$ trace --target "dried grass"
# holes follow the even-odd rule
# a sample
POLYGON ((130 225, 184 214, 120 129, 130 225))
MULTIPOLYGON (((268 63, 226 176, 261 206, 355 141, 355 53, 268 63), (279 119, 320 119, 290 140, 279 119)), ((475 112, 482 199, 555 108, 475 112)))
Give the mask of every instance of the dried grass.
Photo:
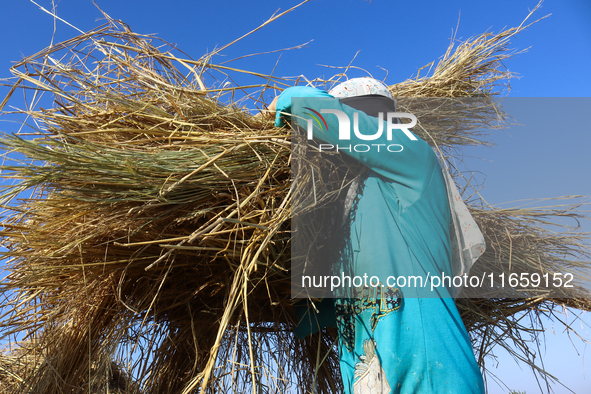
MULTIPOLYGON (((210 63, 211 53, 195 62, 160 40, 131 32, 125 25, 111 20, 109 24, 30 56, 11 68, 16 80, 1 109, 18 89, 25 93, 27 108, 14 112, 28 116, 38 138, 28 135, 4 136, 0 142, 7 151, 1 176, 16 181, 1 194, 4 211, 2 238, 9 274, 0 288, 6 300, 0 328, 5 339, 17 336, 23 346, 0 356, 0 379, 8 393, 105 392, 114 375, 126 376, 121 393, 241 392, 288 392, 337 392, 340 388, 335 330, 329 329, 301 341, 293 337, 294 317, 290 292, 290 206, 291 198, 289 130, 274 128, 271 120, 251 116, 233 97, 260 97, 265 90, 292 82, 210 63), (230 73, 261 78, 262 83, 228 88, 216 83, 230 73), (43 110, 36 105, 42 94, 52 96, 52 108, 43 110)), ((483 35, 449 50, 429 77, 415 78, 391 87, 395 95, 414 97, 470 97, 475 105, 458 115, 457 101, 444 101, 445 117, 429 119, 429 110, 419 107, 420 101, 400 99, 402 106, 422 118, 423 138, 441 148, 450 159, 457 146, 486 143, 481 130, 499 120, 500 109, 493 97, 494 85, 510 76, 500 68, 511 52, 507 48, 509 38, 526 27, 522 26, 494 35, 483 35), (458 129, 459 118, 467 121, 458 129)), ((541 262, 547 271, 587 266, 589 256, 577 233, 553 233, 545 225, 560 216, 580 217, 576 208, 499 210, 473 200, 472 210, 490 246, 482 260, 504 269, 526 269, 541 262)), ((511 299, 461 299, 457 302, 482 364, 494 345, 505 346, 529 362, 527 334, 536 334, 535 327, 519 323, 523 313, 536 316, 559 305, 589 310, 591 306, 584 292, 511 299)))

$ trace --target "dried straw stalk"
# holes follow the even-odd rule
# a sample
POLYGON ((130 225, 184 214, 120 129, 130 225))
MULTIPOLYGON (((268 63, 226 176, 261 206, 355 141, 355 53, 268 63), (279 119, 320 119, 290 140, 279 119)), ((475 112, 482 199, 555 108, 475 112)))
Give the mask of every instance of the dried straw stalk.
MULTIPOLYGON (((331 328, 300 342, 291 334, 295 325, 290 292, 290 204, 293 191, 290 182, 290 131, 274 128, 271 121, 252 116, 235 101, 223 104, 224 97, 242 92, 253 95, 290 81, 212 64, 210 55, 196 61, 176 56, 173 48, 154 38, 133 33, 124 25, 111 20, 108 24, 27 58, 11 68, 16 80, 1 107, 21 88, 29 100, 25 109, 14 112, 32 118, 36 136, 4 136, 0 142, 6 150, 2 176, 16 181, 1 194, 5 211, 1 234, 9 274, 0 287, 6 301, 1 326, 4 339, 17 335, 23 346, 0 356, 0 375, 8 393, 104 392, 117 376, 126 376, 116 390, 127 393, 237 392, 247 390, 337 392, 341 387, 335 348, 336 332, 331 328), (229 88, 215 86, 218 73, 262 78, 262 82, 229 88), (51 96, 51 110, 37 107, 42 94, 51 96)), ((429 109, 423 110, 424 137, 450 157, 458 146, 484 142, 481 129, 498 118, 493 86, 510 75, 500 69, 502 61, 512 53, 507 48, 509 38, 525 27, 521 26, 495 35, 483 35, 448 51, 430 77, 416 78, 391 87, 398 96, 474 98, 478 104, 461 116, 467 126, 458 130, 458 105, 450 100, 446 120, 429 120, 429 109)), ((589 256, 577 234, 549 232, 544 225, 559 216, 580 217, 574 206, 556 210, 498 210, 474 200, 471 207, 490 244, 483 261, 497 264, 500 270, 525 269, 541 262, 545 270, 584 266, 589 256)), ((521 324, 522 313, 536 316, 559 305, 591 309, 581 292, 514 299, 461 299, 457 302, 482 364, 494 344, 500 344, 530 363, 527 333, 535 333, 535 326, 521 324)), ((410 98, 402 104, 418 114, 422 109, 410 98)))

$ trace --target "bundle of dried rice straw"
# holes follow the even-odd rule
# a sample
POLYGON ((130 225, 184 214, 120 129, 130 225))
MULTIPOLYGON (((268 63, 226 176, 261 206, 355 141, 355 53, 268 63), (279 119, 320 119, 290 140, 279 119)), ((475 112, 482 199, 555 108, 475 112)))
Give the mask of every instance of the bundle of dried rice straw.
MULTIPOLYGON (((17 393, 180 393, 199 392, 338 392, 340 385, 335 329, 327 329, 302 341, 292 335, 295 324, 290 293, 290 131, 274 127, 270 120, 254 116, 227 97, 240 93, 263 95, 265 89, 287 86, 294 82, 213 64, 209 55, 196 61, 178 56, 174 48, 152 37, 133 33, 123 23, 112 21, 108 24, 26 58, 11 68, 16 80, 1 107, 21 88, 30 100, 21 112, 35 133, 3 136, 0 142, 5 149, 2 177, 16 181, 3 189, 2 242, 8 275, 0 287, 5 301, 1 323, 3 339, 17 338, 18 342, 0 356, 0 381, 4 392, 17 393), (220 88, 210 81, 219 73, 246 73, 261 80, 257 85, 220 88), (44 110, 36 105, 41 95, 51 96, 52 108, 44 110)), ((499 107, 493 98, 495 85, 511 76, 500 65, 512 53, 507 47, 510 37, 526 27, 522 26, 493 35, 483 35, 450 49, 429 76, 412 79, 390 87, 404 108, 420 117, 424 137, 451 159, 457 146, 485 143, 482 132, 498 119, 499 107), (447 116, 430 116, 406 97, 472 97, 480 109, 462 113, 450 103, 447 116)), ((481 260, 506 272, 541 265, 549 272, 568 266, 583 267, 589 256, 578 233, 553 233, 544 226, 555 217, 579 217, 576 206, 552 209, 495 209, 474 198, 470 207, 487 240, 488 250, 481 260)), ((526 362, 531 360, 527 333, 535 334, 535 325, 521 324, 523 315, 551 314, 555 305, 591 309, 583 289, 572 292, 525 298, 459 299, 458 304, 482 366, 494 344, 506 347, 526 362)))

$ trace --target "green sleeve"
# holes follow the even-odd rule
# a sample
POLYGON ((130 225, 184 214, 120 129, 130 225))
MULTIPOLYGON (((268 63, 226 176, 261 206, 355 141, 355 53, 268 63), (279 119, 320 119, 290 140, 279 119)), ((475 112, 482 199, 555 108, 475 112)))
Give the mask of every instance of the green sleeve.
POLYGON ((379 128, 379 119, 368 115, 344 104, 339 100, 330 96, 325 96, 323 91, 301 91, 290 91, 291 87, 285 91, 287 97, 278 100, 278 110, 292 114, 292 122, 296 122, 303 130, 307 130, 308 120, 320 114, 322 118, 321 127, 314 121, 313 135, 314 139, 326 142, 343 153, 359 161, 380 175, 388 179, 394 183, 399 196, 405 200, 403 205, 407 206, 420 198, 423 192, 428 186, 428 182, 434 170, 439 169, 437 158, 430 146, 423 140, 415 136, 415 140, 410 139, 401 129, 392 129, 391 139, 388 139, 386 113, 382 122, 382 133, 380 137, 374 140, 365 140, 358 137, 353 131, 354 113, 358 116, 358 130, 364 135, 375 134, 379 128), (323 112, 323 110, 338 110, 347 115, 350 120, 350 140, 339 140, 339 122, 336 114, 323 112), (288 97, 291 102, 289 106, 285 104, 288 97))

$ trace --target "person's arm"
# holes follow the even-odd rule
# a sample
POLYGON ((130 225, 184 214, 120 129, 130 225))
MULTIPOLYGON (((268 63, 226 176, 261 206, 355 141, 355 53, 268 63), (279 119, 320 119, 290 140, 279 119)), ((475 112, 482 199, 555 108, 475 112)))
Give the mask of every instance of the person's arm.
POLYGON ((435 168, 439 168, 436 156, 430 146, 419 138, 412 140, 400 129, 393 129, 391 135, 391 140, 387 140, 387 117, 384 113, 383 127, 381 136, 375 140, 363 140, 356 136, 353 130, 354 113, 358 113, 358 130, 365 135, 370 135, 376 133, 379 127, 379 119, 368 115, 341 103, 341 101, 320 90, 308 87, 296 87, 286 89, 276 100, 277 119, 281 119, 281 113, 289 113, 302 129, 307 130, 307 119, 311 118, 312 109, 321 114, 326 123, 322 128, 314 126, 314 138, 339 147, 339 151, 354 158, 379 174, 387 178, 406 189, 406 196, 411 202, 419 198, 423 190, 427 186, 426 181, 435 168), (336 115, 329 113, 322 113, 322 109, 341 111, 347 115, 351 123, 350 140, 339 140, 339 123, 336 115), (293 97, 302 98, 291 102, 293 97))
POLYGON ((288 114, 293 114, 291 106, 292 104, 292 98, 296 97, 317 98, 329 98, 333 99, 335 98, 325 91, 315 88, 304 86, 297 86, 285 89, 280 96, 276 97, 268 108, 269 111, 276 111, 275 126, 280 127, 286 125, 284 120, 288 114))

